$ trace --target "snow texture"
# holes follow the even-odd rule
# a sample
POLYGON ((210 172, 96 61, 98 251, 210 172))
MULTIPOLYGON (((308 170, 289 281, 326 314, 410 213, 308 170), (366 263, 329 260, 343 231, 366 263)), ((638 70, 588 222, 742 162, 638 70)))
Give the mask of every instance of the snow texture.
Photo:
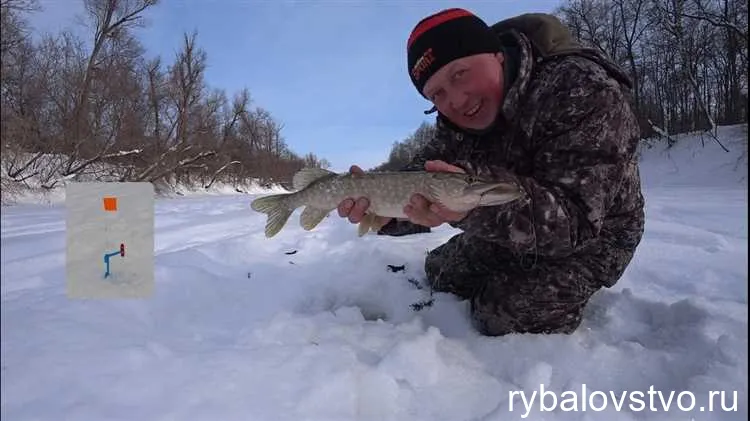
POLYGON ((2 361, 1 414, 3 420, 411 420, 739 420, 747 418, 748 323, 747 290, 747 163, 734 170, 745 131, 722 127, 719 139, 733 152, 727 153, 709 138, 703 148, 699 136, 683 137, 667 156, 661 148, 643 150, 643 179, 648 208, 646 234, 631 266, 617 285, 594 295, 580 330, 571 335, 511 335, 497 338, 480 336, 470 327, 465 304, 446 294, 435 294, 435 304, 418 312, 409 307, 430 294, 408 279, 421 279, 424 253, 457 233, 446 227, 429 234, 395 238, 370 235, 357 239, 356 228, 333 215, 308 234, 299 227, 297 211, 280 235, 270 240, 263 237, 264 216, 249 210, 250 195, 200 196, 157 200, 155 220, 155 293, 146 300, 71 300, 65 290, 65 208, 61 205, 21 205, 2 208, 2 361), (405 271, 387 271, 388 265, 405 265, 405 271), (725 393, 713 396, 713 410, 709 407, 711 390, 725 393))

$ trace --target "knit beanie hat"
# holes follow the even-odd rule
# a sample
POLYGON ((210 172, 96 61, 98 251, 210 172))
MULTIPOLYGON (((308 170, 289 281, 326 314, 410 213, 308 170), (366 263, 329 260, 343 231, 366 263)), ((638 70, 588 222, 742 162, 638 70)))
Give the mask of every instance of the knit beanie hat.
POLYGON ((495 53, 501 51, 501 45, 497 36, 485 22, 472 13, 464 9, 456 8, 450 8, 439 12, 423 19, 417 24, 411 33, 407 43, 408 71, 413 83, 421 95, 426 81, 436 72, 445 65, 456 59, 483 53, 495 53))

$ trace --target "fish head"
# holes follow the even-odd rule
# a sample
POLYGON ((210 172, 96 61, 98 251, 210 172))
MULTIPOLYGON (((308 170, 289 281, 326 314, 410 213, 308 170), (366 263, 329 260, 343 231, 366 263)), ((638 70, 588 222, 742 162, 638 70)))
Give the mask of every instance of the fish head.
POLYGON ((502 205, 516 200, 522 197, 522 193, 519 187, 514 183, 497 181, 473 175, 454 173, 435 173, 434 177, 436 182, 432 188, 433 198, 447 208, 457 212, 467 212, 477 207, 502 205))

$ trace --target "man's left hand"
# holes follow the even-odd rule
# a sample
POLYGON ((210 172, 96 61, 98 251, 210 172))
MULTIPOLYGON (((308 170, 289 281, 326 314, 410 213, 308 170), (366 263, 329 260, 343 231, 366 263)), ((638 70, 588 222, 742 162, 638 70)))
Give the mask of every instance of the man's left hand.
MULTIPOLYGON (((420 194, 415 194, 411 197, 410 204, 405 206, 404 211, 412 223, 429 227, 435 227, 447 222, 459 221, 465 218, 467 214, 466 212, 455 212, 430 201, 420 194)), ((444 172, 465 173, 464 169, 439 160, 434 161, 427 161, 425 164, 425 170, 429 172, 444 172)))

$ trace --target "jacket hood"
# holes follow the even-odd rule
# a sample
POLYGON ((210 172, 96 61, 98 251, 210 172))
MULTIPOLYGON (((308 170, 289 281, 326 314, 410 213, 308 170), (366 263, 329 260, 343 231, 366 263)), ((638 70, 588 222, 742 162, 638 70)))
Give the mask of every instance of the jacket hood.
POLYGON ((536 61, 542 61, 566 55, 578 55, 594 61, 603 66, 612 76, 629 88, 634 87, 630 77, 618 66, 602 52, 596 49, 584 46, 574 38, 568 27, 554 15, 541 13, 528 13, 500 21, 490 27, 501 37, 509 32, 517 31, 524 34, 532 45, 536 61))

